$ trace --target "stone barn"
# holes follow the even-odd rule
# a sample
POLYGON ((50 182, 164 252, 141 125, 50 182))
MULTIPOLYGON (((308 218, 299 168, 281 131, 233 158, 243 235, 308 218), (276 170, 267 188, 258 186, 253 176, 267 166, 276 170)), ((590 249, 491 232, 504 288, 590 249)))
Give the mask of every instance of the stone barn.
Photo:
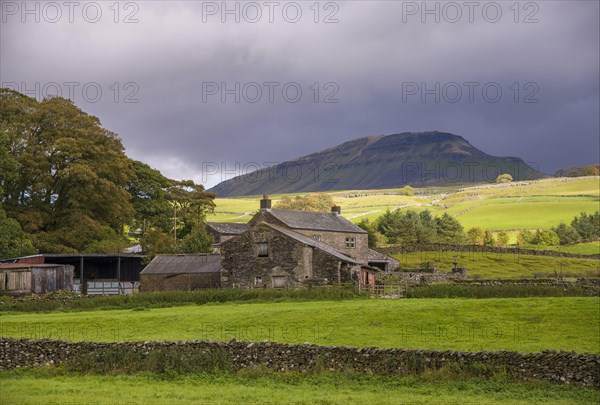
POLYGON ((330 246, 305 235, 268 223, 261 223, 252 227, 238 236, 223 243, 221 247, 222 267, 221 283, 223 287, 267 288, 296 288, 312 285, 332 285, 355 281, 361 268, 360 263, 330 246))
POLYGON ((334 285, 348 282, 372 286, 376 284, 376 271, 396 269, 399 262, 388 256, 368 248, 368 233, 341 216, 341 208, 335 205, 330 212, 313 212, 271 209, 271 201, 266 194, 260 202, 260 209, 247 225, 241 224, 236 228, 212 226, 213 231, 217 233, 215 240, 222 240, 220 246, 222 278, 220 283, 224 287, 263 288, 296 288, 315 285, 334 285), (239 233, 233 236, 234 231, 239 233))
POLYGON ((150 262, 140 274, 141 281, 140 292, 163 291, 173 290, 186 291, 213 288, 219 288, 221 285, 221 257, 217 254, 179 254, 175 255, 158 255, 150 262))
POLYGON ((72 290, 73 282, 74 267, 70 265, 54 264, 38 264, 16 263, 0 263, 0 294, 5 295, 17 295, 42 294, 60 290, 72 290))

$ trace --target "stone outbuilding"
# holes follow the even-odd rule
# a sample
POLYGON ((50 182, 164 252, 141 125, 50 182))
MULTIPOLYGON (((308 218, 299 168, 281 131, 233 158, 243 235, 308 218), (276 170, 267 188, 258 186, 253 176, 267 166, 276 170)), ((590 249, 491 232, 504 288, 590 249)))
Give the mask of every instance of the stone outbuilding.
POLYGON ((140 274, 141 282, 140 291, 144 292, 177 290, 184 291, 212 288, 219 288, 221 285, 221 256, 218 254, 179 254, 175 255, 158 255, 150 262, 140 274))
POLYGON ((368 259, 368 265, 371 267, 376 268, 383 271, 392 271, 398 268, 400 264, 398 260, 385 254, 369 248, 368 259))

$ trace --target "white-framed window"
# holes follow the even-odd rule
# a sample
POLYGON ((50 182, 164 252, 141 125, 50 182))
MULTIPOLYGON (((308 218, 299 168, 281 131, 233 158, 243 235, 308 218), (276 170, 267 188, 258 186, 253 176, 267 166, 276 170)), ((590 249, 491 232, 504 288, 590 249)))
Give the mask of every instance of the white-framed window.
POLYGON ((256 244, 257 250, 257 256, 260 257, 269 257, 269 246, 268 242, 259 242, 256 244))
POLYGON ((255 276, 254 284, 257 285, 262 285, 262 276, 255 276))
POLYGON ((355 248, 356 246, 356 238, 352 237, 347 237, 345 241, 345 244, 346 248, 355 248))

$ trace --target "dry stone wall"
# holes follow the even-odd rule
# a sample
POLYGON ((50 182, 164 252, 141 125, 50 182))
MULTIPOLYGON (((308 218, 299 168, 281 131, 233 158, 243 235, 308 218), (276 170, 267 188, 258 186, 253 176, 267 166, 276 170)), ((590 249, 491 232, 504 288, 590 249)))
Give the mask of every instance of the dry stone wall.
POLYGON ((151 356, 153 352, 160 352, 175 356, 181 356, 183 360, 190 358, 190 353, 201 353, 207 359, 218 358, 230 365, 231 369, 260 368, 283 372, 288 371, 309 372, 318 370, 347 371, 394 375, 413 374, 452 365, 475 375, 484 366, 487 370, 505 370, 510 377, 519 380, 543 380, 555 383, 593 387, 600 390, 600 355, 584 353, 548 351, 537 353, 524 353, 504 351, 494 352, 470 352, 383 348, 328 347, 307 344, 293 345, 267 342, 255 343, 232 341, 227 343, 210 341, 166 342, 153 341, 109 343, 73 342, 0 338, 0 370, 56 364, 68 364, 79 357, 106 359, 114 352, 127 352, 140 363, 145 356, 151 356))
POLYGON ((600 261, 600 254, 594 254, 588 255, 557 251, 517 248, 508 248, 477 245, 432 244, 413 244, 411 245, 396 245, 379 248, 377 250, 388 255, 397 254, 404 254, 416 252, 460 252, 479 253, 502 254, 525 255, 532 255, 556 257, 571 258, 596 259, 600 261))

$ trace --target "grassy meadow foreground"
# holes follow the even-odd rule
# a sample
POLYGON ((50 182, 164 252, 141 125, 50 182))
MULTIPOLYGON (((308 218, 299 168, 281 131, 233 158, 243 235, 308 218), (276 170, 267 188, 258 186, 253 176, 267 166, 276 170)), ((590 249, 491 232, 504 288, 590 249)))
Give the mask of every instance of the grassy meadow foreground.
POLYGON ((250 341, 265 340, 288 343, 312 343, 317 345, 392 347, 469 351, 492 350, 509 350, 527 352, 537 352, 545 350, 563 350, 600 353, 600 330, 599 303, 597 297, 542 297, 538 298, 358 300, 305 302, 229 303, 183 306, 166 308, 35 313, 3 313, 0 318, 2 336, 20 338, 47 338, 77 341, 194 340, 211 339, 221 341, 237 340, 250 341))
POLYGON ((326 373, 313 375, 244 373, 230 374, 209 374, 162 377, 150 374, 130 375, 83 375, 68 373, 55 368, 32 370, 18 370, 0 373, 0 403, 5 404, 113 404, 117 403, 134 404, 263 404, 418 404, 518 404, 547 403, 568 405, 597 403, 600 399, 600 394, 597 390, 539 383, 515 383, 506 381, 501 377, 484 378, 453 379, 441 371, 418 377, 391 377, 338 373, 326 373))

